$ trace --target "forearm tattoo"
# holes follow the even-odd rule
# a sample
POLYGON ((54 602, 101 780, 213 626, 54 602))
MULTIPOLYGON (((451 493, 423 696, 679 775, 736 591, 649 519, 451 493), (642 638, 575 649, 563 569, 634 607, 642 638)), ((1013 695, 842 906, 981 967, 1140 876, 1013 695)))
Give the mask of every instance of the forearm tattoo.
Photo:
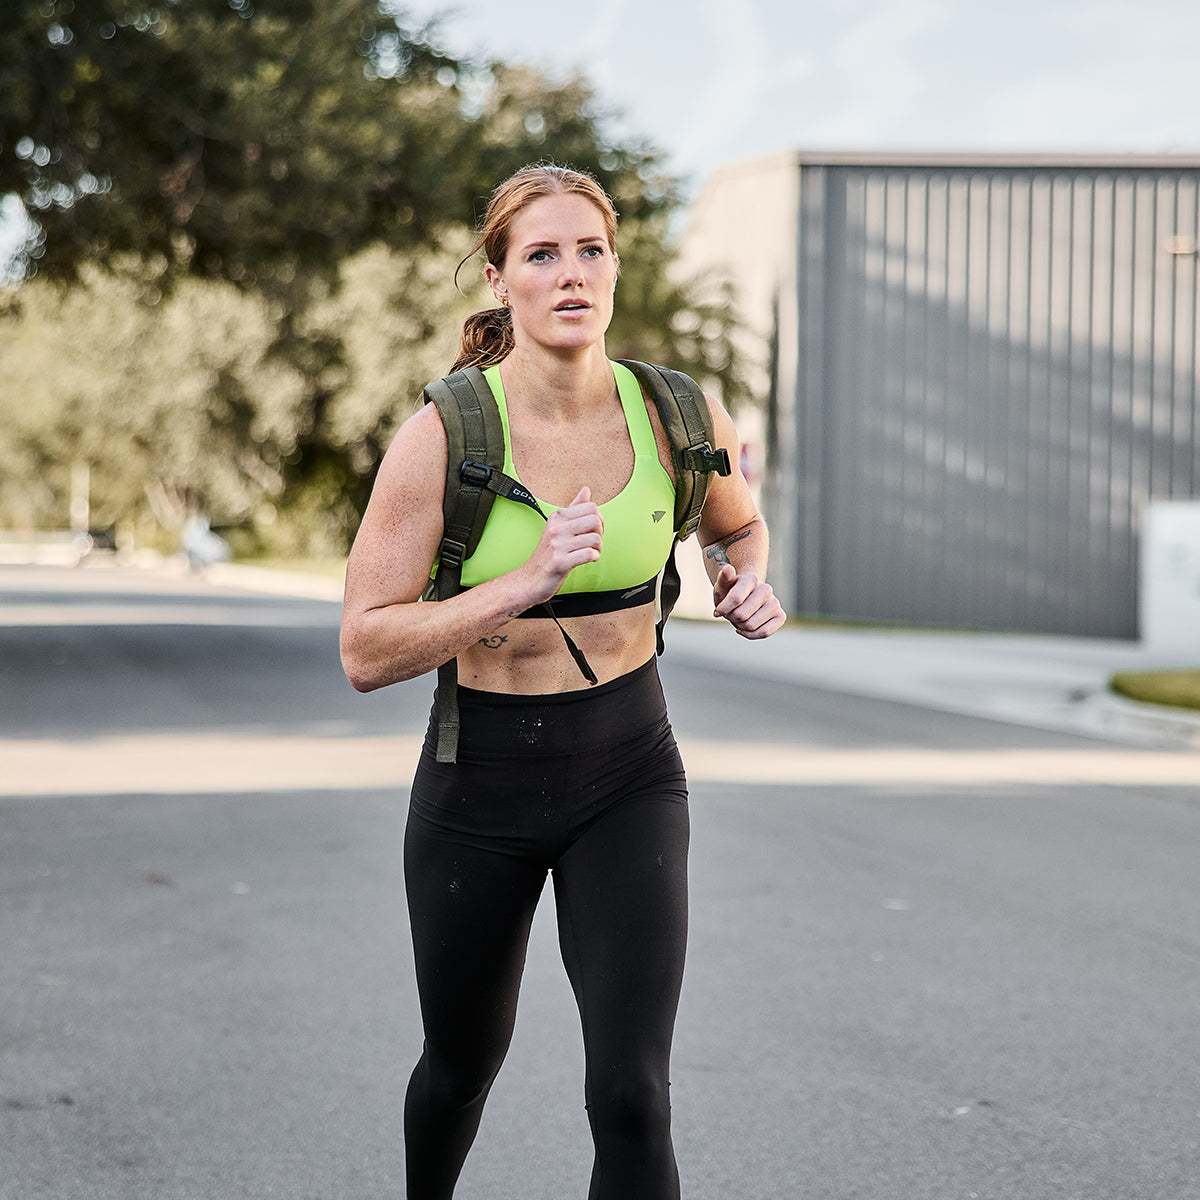
POLYGON ((508 640, 507 636, 497 634, 479 640, 478 644, 488 649, 498 649, 508 640))
POLYGON ((715 560, 720 565, 730 564, 727 552, 732 545, 750 535, 750 530, 744 530, 730 535, 721 541, 706 548, 704 557, 715 560))

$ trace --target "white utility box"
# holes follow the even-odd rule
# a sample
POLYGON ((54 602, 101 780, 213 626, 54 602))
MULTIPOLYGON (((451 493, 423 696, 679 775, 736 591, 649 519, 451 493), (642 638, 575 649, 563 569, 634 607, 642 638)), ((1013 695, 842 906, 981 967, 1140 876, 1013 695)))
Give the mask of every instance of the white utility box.
POLYGON ((1148 504, 1143 511, 1139 604, 1140 635, 1144 647, 1154 651, 1200 653, 1200 501, 1156 501, 1148 504))

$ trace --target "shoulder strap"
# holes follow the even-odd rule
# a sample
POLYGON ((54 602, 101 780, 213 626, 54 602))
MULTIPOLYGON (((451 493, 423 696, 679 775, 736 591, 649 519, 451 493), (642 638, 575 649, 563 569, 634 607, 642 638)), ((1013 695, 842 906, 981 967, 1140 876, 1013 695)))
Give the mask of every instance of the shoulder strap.
POLYGON ((725 448, 712 448, 715 434, 706 398, 698 384, 684 373, 634 360, 618 360, 634 373, 655 403, 670 444, 676 472, 675 526, 680 541, 687 539, 698 527, 711 473, 729 475, 732 468, 725 448))
POLYGON ((504 460, 503 430, 497 405, 482 371, 475 367, 470 367, 429 383, 424 390, 424 401, 436 406, 446 433, 448 447, 446 488, 443 505, 444 530, 437 575, 439 599, 458 591, 462 563, 476 548, 494 498, 494 492, 486 487, 486 479, 463 471, 464 463, 476 463, 502 471, 504 460))
MULTIPOLYGON (((426 385, 423 400, 436 406, 445 429, 448 445, 446 486, 443 507, 443 536, 433 583, 426 598, 443 600, 460 592, 462 564, 475 551, 496 493, 488 487, 489 468, 501 473, 504 463, 504 436, 498 408, 484 375, 477 367, 469 367, 426 385)), ((438 668, 439 731, 437 757, 438 762, 456 762, 459 725, 456 658, 452 658, 438 668)))
POLYGON ((633 372, 654 401, 671 447, 676 476, 675 537, 669 558, 663 570, 659 601, 660 615, 657 627, 657 653, 661 655, 664 648, 663 632, 665 624, 680 594, 681 582, 675 559, 675 547, 695 532, 699 524, 711 474, 730 475, 731 467, 727 449, 713 447, 715 433, 706 398, 698 384, 683 373, 633 360, 617 360, 633 372))

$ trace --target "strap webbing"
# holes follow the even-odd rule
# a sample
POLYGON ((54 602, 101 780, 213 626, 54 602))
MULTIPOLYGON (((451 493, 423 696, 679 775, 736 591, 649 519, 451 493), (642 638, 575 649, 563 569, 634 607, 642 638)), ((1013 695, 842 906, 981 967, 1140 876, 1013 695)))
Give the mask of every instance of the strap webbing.
POLYGON ((659 594, 659 616, 656 625, 656 652, 660 657, 664 651, 664 629, 666 622, 678 599, 681 591, 681 580, 675 557, 677 547, 681 539, 676 533, 669 555, 662 572, 659 594))
POLYGON ((663 654, 665 624, 681 593, 681 580, 675 556, 677 546, 698 529, 707 492, 709 474, 729 475, 732 468, 725 448, 712 449, 715 434, 703 390, 686 374, 634 360, 618 360, 636 375, 654 400, 672 449, 676 475, 675 538, 662 573, 659 596, 659 617, 656 627, 657 654, 663 654))
POLYGON ((698 385, 685 374, 634 360, 619 360, 642 381, 655 401, 672 450, 676 471, 675 527, 680 541, 687 539, 698 527, 707 490, 707 475, 714 472, 721 475, 730 475, 731 467, 727 452, 722 448, 713 449, 714 432, 705 397, 698 385))
MULTIPOLYGON (((424 399, 435 404, 447 434, 449 474, 459 464, 503 465, 504 439, 499 413, 485 378, 479 368, 469 368, 428 384, 424 399)), ((459 480, 457 488, 448 480, 444 503, 444 528, 435 583, 435 596, 440 602, 460 591, 462 563, 473 553, 495 495, 481 479, 471 477, 458 467, 459 480)), ((439 666, 437 694, 439 718, 437 762, 456 762, 460 721, 457 697, 457 660, 453 657, 439 666)))

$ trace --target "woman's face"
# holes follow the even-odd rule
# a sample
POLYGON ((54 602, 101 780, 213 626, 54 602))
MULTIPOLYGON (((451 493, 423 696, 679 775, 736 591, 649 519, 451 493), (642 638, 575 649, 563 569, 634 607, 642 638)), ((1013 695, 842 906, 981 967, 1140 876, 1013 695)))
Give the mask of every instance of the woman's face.
POLYGON ((611 319, 618 262, 607 241, 603 214, 591 201, 580 195, 548 195, 528 204, 513 221, 508 249, 502 269, 489 262, 485 273, 497 299, 511 308, 517 347, 527 340, 553 350, 580 349, 602 341, 611 319))

